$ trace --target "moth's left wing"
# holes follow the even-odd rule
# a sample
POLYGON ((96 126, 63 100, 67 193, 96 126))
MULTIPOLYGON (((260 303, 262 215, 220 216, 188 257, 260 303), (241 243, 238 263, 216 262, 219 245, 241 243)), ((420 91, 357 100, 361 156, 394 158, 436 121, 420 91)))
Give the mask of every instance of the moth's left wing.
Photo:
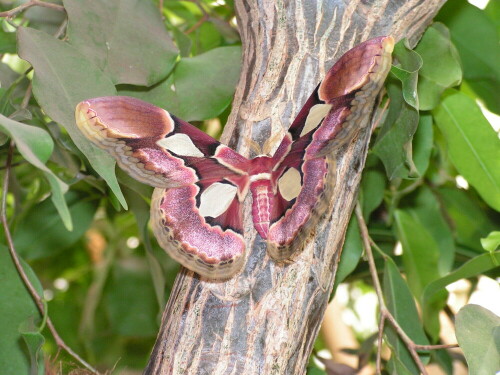
POLYGON ((333 151, 352 139, 358 131, 369 123, 368 116, 373 108, 375 99, 389 71, 391 64, 391 54, 394 43, 392 37, 379 37, 365 42, 348 51, 328 72, 326 76, 309 98, 288 131, 273 157, 277 163, 272 177, 276 181, 277 191, 273 205, 272 221, 268 236, 268 250, 275 259, 285 259, 291 256, 318 221, 320 216, 328 209, 330 202, 330 193, 335 183, 335 159, 333 151))
POLYGON ((190 124, 179 119, 160 108, 134 98, 117 96, 90 99, 79 104, 76 110, 76 118, 79 128, 86 137, 115 157, 119 166, 137 180, 156 187, 152 202, 151 211, 153 229, 160 244, 172 257, 188 268, 202 275, 213 278, 228 277, 240 269, 244 261, 243 227, 240 206, 242 198, 241 188, 248 178, 247 172, 248 160, 190 124))

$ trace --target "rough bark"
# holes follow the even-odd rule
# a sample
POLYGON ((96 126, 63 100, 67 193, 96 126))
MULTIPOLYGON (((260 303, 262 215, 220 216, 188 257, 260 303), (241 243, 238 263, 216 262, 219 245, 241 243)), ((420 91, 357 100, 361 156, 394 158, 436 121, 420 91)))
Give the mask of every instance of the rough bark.
MULTIPOLYGON (((246 202, 245 221, 248 255, 246 265, 242 273, 229 280, 216 282, 200 278, 185 269, 178 276, 163 315, 161 328, 145 374, 304 374, 330 295, 346 229, 356 196, 370 136, 368 127, 346 148, 337 155, 337 181, 332 198, 333 208, 321 221, 304 250, 290 262, 280 265, 267 256, 265 243, 255 236, 250 216, 250 196, 246 202)), ((334 61, 354 45, 375 36, 391 35, 397 40, 406 37, 412 42, 416 41, 445 0, 318 1, 314 0, 238 0, 236 4, 239 26, 243 44, 243 66, 231 114, 222 140, 246 156, 255 156, 254 143, 260 144, 263 152, 272 152, 310 93, 334 61)))

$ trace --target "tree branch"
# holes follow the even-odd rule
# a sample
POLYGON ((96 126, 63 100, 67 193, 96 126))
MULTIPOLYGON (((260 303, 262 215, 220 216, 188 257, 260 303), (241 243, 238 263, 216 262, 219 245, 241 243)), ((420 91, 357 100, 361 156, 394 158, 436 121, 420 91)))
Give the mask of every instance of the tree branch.
POLYGON ((32 0, 8 11, 0 12, 0 17, 12 18, 18 14, 34 6, 38 6, 47 8, 59 11, 64 12, 65 10, 64 6, 57 4, 52 3, 38 0, 32 0))

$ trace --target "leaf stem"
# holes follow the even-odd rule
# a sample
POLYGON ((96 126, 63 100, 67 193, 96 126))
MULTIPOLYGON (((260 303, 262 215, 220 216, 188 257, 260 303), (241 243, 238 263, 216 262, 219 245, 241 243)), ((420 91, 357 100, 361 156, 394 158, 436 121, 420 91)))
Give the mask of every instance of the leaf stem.
POLYGON ((65 10, 64 6, 57 4, 43 1, 39 0, 30 0, 30 1, 8 11, 0 12, 0 17, 12 18, 18 14, 34 6, 38 6, 64 12, 65 10))

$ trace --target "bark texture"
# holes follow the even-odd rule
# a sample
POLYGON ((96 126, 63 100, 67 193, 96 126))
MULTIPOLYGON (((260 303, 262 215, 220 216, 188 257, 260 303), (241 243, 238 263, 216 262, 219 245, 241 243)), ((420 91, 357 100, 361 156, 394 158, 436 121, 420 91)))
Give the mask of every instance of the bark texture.
MULTIPOLYGON (((304 374, 331 292, 346 230, 355 200, 366 155, 370 134, 368 127, 347 147, 337 154, 337 181, 332 198, 333 209, 322 218, 303 251, 287 263, 275 263, 266 253, 266 244, 256 237, 251 220, 249 195, 245 205, 245 225, 248 254, 245 269, 230 280, 214 282, 202 278, 184 269, 178 276, 162 318, 162 325, 145 374, 304 374)), ((414 44, 445 0, 379 0, 375 1, 307 0, 236 0, 238 22, 243 44, 243 65, 231 115, 221 140, 249 158, 261 152, 272 153, 307 98, 325 73, 342 54, 355 45, 375 36, 392 35, 396 41, 406 36, 414 44)))

